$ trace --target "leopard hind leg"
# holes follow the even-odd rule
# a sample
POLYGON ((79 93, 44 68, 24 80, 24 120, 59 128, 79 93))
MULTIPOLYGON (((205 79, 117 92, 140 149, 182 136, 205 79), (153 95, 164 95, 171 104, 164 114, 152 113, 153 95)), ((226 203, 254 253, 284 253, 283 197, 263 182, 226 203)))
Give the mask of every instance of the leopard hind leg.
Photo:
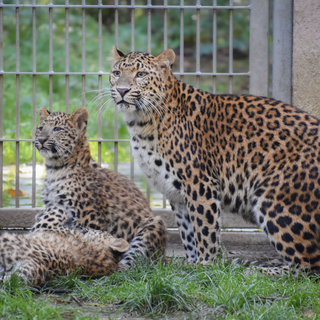
POLYGON ((299 270, 306 271, 309 273, 320 274, 320 239, 319 226, 316 221, 311 215, 307 221, 305 221, 296 217, 290 213, 288 209, 276 204, 275 207, 265 211, 265 215, 261 215, 263 223, 260 223, 260 227, 264 229, 271 243, 282 256, 286 263, 286 265, 279 267, 275 267, 261 268, 260 273, 277 276, 279 275, 298 274, 299 270), (275 216, 275 212, 281 208, 281 213, 275 216))
POLYGON ((155 259, 165 253, 165 249, 167 242, 167 238, 166 227, 163 221, 159 216, 149 218, 145 221, 141 223, 137 230, 135 235, 131 241, 129 249, 123 254, 119 264, 118 270, 126 270, 134 264, 136 259, 140 256, 144 256, 148 258, 155 259))

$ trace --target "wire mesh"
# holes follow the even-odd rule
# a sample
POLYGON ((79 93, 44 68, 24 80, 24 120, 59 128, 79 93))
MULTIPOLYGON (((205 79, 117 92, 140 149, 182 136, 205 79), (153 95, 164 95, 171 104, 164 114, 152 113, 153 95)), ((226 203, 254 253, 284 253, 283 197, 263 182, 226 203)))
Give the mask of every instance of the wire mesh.
MULTIPOLYGON (((76 1, 40 1, 33 0, 21 2, 17 1, 5 1, 0 4, 0 181, 0 207, 42 206, 38 199, 42 177, 36 162, 40 161, 32 144, 37 124, 37 110, 43 103, 51 111, 65 111, 69 113, 81 106, 88 107, 95 132, 89 137, 99 164, 108 165, 114 170, 126 174, 142 188, 153 206, 166 208, 168 202, 161 196, 155 196, 155 190, 149 187, 143 177, 136 178, 140 173, 130 152, 128 135, 123 132, 124 125, 116 109, 112 111, 112 115, 106 115, 109 111, 104 112, 105 97, 93 98, 94 105, 88 97, 88 91, 102 92, 107 86, 110 65, 106 58, 113 44, 118 45, 122 51, 147 51, 156 54, 169 47, 175 50, 178 57, 174 71, 175 75, 182 80, 212 92, 248 93, 249 65, 249 57, 245 58, 245 66, 235 72, 235 41, 234 34, 235 24, 240 15, 249 30, 251 5, 245 0, 216 0, 210 1, 190 0, 156 1, 152 0, 76 1), (11 30, 15 30, 15 50, 10 56, 11 45, 6 45, 11 30), (15 96, 15 114, 8 110, 14 106, 8 104, 7 90, 15 88, 10 94, 15 96), (21 179, 25 166, 30 167, 30 179, 21 179), (31 133, 25 134, 24 126, 26 122, 31 129, 31 133), (220 28, 227 24, 227 34, 222 34, 220 28), (29 80, 31 91, 26 93, 25 85, 29 80), (15 120, 15 131, 11 131, 12 116, 15 120), (25 148, 30 148, 30 156, 24 156, 25 148), (30 113, 26 110, 26 103, 31 105, 30 113), (63 87, 63 97, 57 93, 63 87), (43 44, 44 35, 47 35, 47 43, 43 44), (12 158, 8 157, 9 151, 16 156, 12 158), (26 37, 29 27, 31 38, 26 37), (9 176, 13 169, 14 179, 9 176), (28 147, 22 147, 22 143, 27 143, 28 147), (29 191, 24 191, 27 183, 29 191), (12 151, 12 143, 16 144, 12 151), (28 199, 24 202, 23 195, 28 199), (236 78, 241 79, 236 83, 236 78), (225 83, 221 84, 226 77, 225 83)), ((245 47, 242 51, 249 52, 249 48, 245 47)))

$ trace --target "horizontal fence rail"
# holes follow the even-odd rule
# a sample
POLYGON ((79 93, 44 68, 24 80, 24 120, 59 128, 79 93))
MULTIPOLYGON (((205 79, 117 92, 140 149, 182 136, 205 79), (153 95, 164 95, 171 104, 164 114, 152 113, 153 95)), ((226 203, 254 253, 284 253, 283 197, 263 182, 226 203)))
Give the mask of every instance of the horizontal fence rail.
POLYGON ((152 10, 175 9, 193 9, 202 10, 211 9, 209 10, 226 9, 232 10, 239 9, 248 9, 250 6, 238 6, 234 5, 230 6, 216 6, 218 5, 208 6, 199 4, 193 5, 155 5, 151 4, 143 5, 127 5, 123 4, 111 5, 105 5, 101 4, 93 5, 86 4, 82 5, 74 5, 70 4, 66 5, 62 5, 50 3, 51 4, 1 4, 2 7, 12 7, 17 8, 15 7, 24 8, 64 8, 68 9, 72 8, 91 9, 89 8, 96 9, 148 9, 152 10))

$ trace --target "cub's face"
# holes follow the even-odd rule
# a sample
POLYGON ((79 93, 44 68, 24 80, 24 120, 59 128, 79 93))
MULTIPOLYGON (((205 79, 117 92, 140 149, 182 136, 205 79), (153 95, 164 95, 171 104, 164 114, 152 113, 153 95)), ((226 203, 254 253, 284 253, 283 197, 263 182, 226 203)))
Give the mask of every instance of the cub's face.
POLYGON ((41 121, 36 131, 35 138, 35 146, 39 151, 41 156, 45 158, 50 159, 54 158, 57 159, 71 153, 75 145, 75 141, 77 137, 77 133, 75 128, 70 122, 68 123, 69 116, 61 112, 49 115, 41 121))
MULTIPOLYGON (((111 71, 109 80, 110 82, 112 96, 119 109, 124 110, 133 110, 131 111, 141 110, 148 115, 152 109, 156 109, 162 101, 163 104, 166 98, 165 92, 166 90, 166 78, 170 71, 170 60, 163 53, 159 56, 155 57, 147 53, 132 52, 127 55, 125 55, 114 46, 113 53, 114 64, 111 71)), ((169 49, 168 51, 174 55, 173 51, 169 49)))
POLYGON ((73 154, 76 147, 81 139, 85 138, 86 132, 86 127, 88 116, 88 111, 84 108, 79 108, 71 115, 61 112, 57 112, 50 114, 43 106, 39 110, 40 123, 35 134, 35 146, 39 151, 41 156, 46 159, 62 161, 63 158, 69 158, 73 154))

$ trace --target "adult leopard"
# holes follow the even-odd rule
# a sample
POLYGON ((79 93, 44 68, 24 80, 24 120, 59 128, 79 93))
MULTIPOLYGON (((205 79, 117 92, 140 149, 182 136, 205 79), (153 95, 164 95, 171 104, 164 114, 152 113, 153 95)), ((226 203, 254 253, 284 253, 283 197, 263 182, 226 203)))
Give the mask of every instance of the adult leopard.
POLYGON ((114 46, 112 53, 114 63, 110 73, 111 94, 126 123, 130 134, 133 153, 149 181, 169 199, 177 221, 184 246, 190 261, 206 263, 218 254, 220 246, 220 215, 225 211, 242 215, 245 219, 258 224, 267 234, 272 244, 289 264, 318 273, 320 269, 320 177, 319 173, 320 153, 320 120, 297 108, 273 99, 248 95, 215 95, 195 88, 176 79, 170 70, 176 56, 170 48, 156 57, 148 53, 133 52, 124 54, 114 46))
POLYGON ((92 159, 86 133, 88 111, 84 108, 80 108, 70 115, 62 112, 50 113, 42 106, 39 110, 40 123, 35 133, 35 146, 45 160, 46 174, 42 190, 42 200, 45 208, 36 217, 36 221, 29 234, 25 235, 4 234, 0 238, 0 271, 10 272, 17 269, 22 276, 35 284, 43 282, 51 271, 58 271, 63 274, 77 267, 83 267, 85 274, 94 275, 108 274, 112 271, 129 268, 141 254, 152 259, 164 253, 167 239, 165 225, 159 216, 155 216, 150 208, 147 200, 133 182, 120 174, 101 167, 92 159))

